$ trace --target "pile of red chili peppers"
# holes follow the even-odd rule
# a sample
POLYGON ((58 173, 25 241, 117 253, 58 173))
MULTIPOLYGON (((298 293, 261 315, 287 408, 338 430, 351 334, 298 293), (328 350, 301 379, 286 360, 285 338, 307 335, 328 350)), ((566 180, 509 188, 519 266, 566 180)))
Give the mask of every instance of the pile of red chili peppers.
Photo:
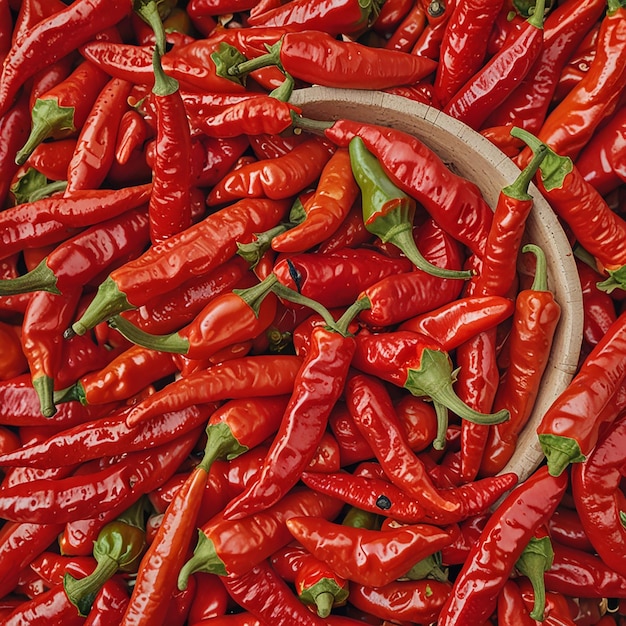
POLYGON ((626 3, 619 0, 0 0, 0 625, 127 626, 574 625, 616 626, 626 624, 626 309, 626 3), (463 122, 498 146, 521 170, 490 208, 477 185, 457 174, 416 137, 392 128, 348 120, 310 120, 290 101, 293 90, 311 85, 383 91, 430 106, 463 122), (545 251, 523 238, 537 188, 559 217, 575 255, 583 296, 584 338, 577 371, 535 429, 545 459, 524 479, 505 471, 534 407, 562 310, 548 282, 545 251))

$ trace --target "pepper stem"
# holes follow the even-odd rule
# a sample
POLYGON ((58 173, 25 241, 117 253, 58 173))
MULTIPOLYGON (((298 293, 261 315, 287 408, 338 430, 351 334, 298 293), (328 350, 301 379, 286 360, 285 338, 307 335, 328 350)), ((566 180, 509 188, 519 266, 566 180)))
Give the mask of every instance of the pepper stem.
POLYGON ((54 381, 50 376, 44 375, 40 375, 32 379, 33 386, 39 398, 40 404, 40 409, 43 416, 49 418, 54 416, 57 411, 54 401, 54 381))
POLYGON ((154 32, 156 41, 156 48, 160 56, 164 55, 166 51, 166 38, 165 31, 159 9, 159 4, 154 0, 133 0, 133 9, 147 24, 151 26, 154 32))
POLYGON ((489 425, 500 423, 509 419, 509 411, 504 409, 492 414, 484 414, 473 409, 463 402, 453 390, 453 372, 450 360, 446 352, 427 348, 423 350, 419 368, 409 367, 406 381, 403 386, 416 397, 429 396, 435 403, 439 403, 452 411, 461 418, 474 423, 489 425))
POLYGON ((104 583, 112 577, 118 571, 118 562, 112 557, 103 557, 98 563, 95 570, 89 575, 81 579, 77 579, 68 573, 65 573, 63 580, 64 589, 70 601, 75 605, 82 616, 87 616, 91 609, 93 603, 98 592, 104 583))
POLYGON ((94 298, 80 318, 64 334, 64 338, 71 338, 74 334, 79 335, 84 335, 89 329, 93 328, 98 324, 119 313, 134 308, 128 301, 125 294, 121 292, 118 286, 109 275, 100 285, 94 298))
POLYGON ((507 196, 522 201, 531 200, 532 196, 528 192, 529 186, 533 179, 536 172, 548 153, 547 145, 543 144, 535 151, 532 159, 512 184, 507 186, 502 189, 502 193, 507 196))
POLYGON ((346 337, 349 333, 348 328, 350 324, 360 312, 371 308, 371 301, 366 297, 358 299, 346 309, 339 319, 333 324, 333 329, 346 337))
POLYGON ((536 4, 532 10, 529 9, 530 15, 526 21, 534 26, 539 29, 543 29, 544 22, 545 4, 545 0, 537 0, 536 4))
POLYGON ((325 618, 329 616, 331 612, 335 602, 335 598, 333 594, 329 591, 325 591, 320 593, 316 595, 314 599, 314 603, 316 607, 318 616, 322 618, 325 618))
POLYGON ((522 252, 530 252, 534 254, 536 260, 534 280, 530 288, 534 291, 548 291, 547 280, 547 265, 545 253, 540 247, 534 244, 527 244, 522 248, 522 252))
POLYGON ((285 80, 281 84, 281 85, 272 90, 268 95, 280 101, 284 102, 288 102, 292 94, 295 84, 293 77, 288 73, 284 71, 285 80))
POLYGON ((187 588, 189 576, 197 572, 202 572, 211 573, 224 576, 228 574, 225 564, 219 557, 216 552, 214 544, 200 529, 198 532, 198 540, 192 556, 183 566, 180 571, 177 582, 178 589, 183 591, 187 588))
POLYGON ((280 49, 282 45, 282 39, 272 45, 266 45, 268 52, 255 58, 243 61, 228 68, 227 72, 229 75, 238 77, 248 74, 253 71, 274 65, 284 71, 280 59, 280 49))
POLYGON ((568 467, 570 463, 579 462, 583 462, 586 457, 582 452, 578 443, 575 439, 559 435, 547 434, 539 434, 538 438, 547 461, 548 470, 551 475, 557 477, 568 467))
POLYGON ((137 345, 154 350, 179 354, 186 354, 189 350, 189 340, 176 332, 164 335, 157 335, 145 332, 118 314, 108 320, 108 324, 128 340, 137 345))
POLYGON ((231 460, 239 456, 247 451, 248 447, 241 445, 234 436, 230 427, 224 421, 216 424, 209 424, 206 429, 207 439, 203 458, 200 465, 208 472, 214 461, 220 459, 231 460))
POLYGON ((40 291, 46 291, 51 293, 60 295, 61 291, 56 287, 57 278, 54 273, 48 266, 45 257, 38 265, 29 272, 15 278, 0 280, 0 295, 3 296, 40 291))
POLYGON ((333 126, 334 122, 319 120, 314 120, 310 118, 306 118, 292 110, 291 115, 293 127, 298 131, 305 130, 318 135, 322 135, 333 126))
POLYGON ((538 621, 543 621, 546 600, 544 574, 552 565, 554 555, 549 536, 544 536, 540 538, 534 537, 531 539, 516 563, 516 567, 518 571, 529 579, 532 585, 534 593, 534 604, 529 616, 538 621))
POLYGON ((443 450, 446 442, 446 436, 448 425, 448 408, 439 402, 435 401, 434 404, 437 422, 437 430, 436 435, 432 443, 433 448, 436 450, 443 450))
POLYGON ((243 243, 237 242, 237 254, 250 264, 251 269, 257 266, 266 251, 270 249, 272 239, 277 236, 288 230, 296 224, 286 223, 281 223, 269 230, 259 233, 255 233, 255 237, 254 241, 247 243, 243 243))
POLYGON ((84 391, 82 384, 79 381, 74 384, 62 390, 54 391, 53 398, 55 405, 57 404, 74 401, 78 401, 83 405, 87 404, 84 391))

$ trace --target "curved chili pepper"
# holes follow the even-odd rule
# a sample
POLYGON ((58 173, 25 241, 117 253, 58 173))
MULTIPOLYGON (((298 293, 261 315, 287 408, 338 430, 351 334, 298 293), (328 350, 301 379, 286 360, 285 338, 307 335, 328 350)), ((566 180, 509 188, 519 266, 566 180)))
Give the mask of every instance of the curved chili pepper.
POLYGON ((183 588, 190 575, 199 571, 218 574, 224 577, 224 583, 233 576, 241 576, 266 559, 278 549, 290 542, 292 538, 286 525, 288 519, 298 515, 319 516, 331 519, 335 518, 341 509, 343 503, 333 498, 327 497, 303 487, 295 487, 275 504, 264 511, 252 514, 242 520, 230 520, 225 518, 223 511, 212 518, 200 528, 198 541, 193 555, 182 568, 178 580, 179 588, 183 588))
POLYGON ((27 166, 31 167, 42 174, 49 180, 56 181, 60 181, 66 178, 68 165, 75 148, 77 138, 71 137, 50 142, 45 142, 37 146, 26 162, 27 166))
POLYGON ((504 407, 510 412, 510 418, 506 423, 496 425, 490 429, 484 451, 481 467, 484 474, 491 475, 501 471, 514 452, 519 434, 526 424, 531 414, 549 358, 555 331, 561 315, 561 308, 548 288, 544 254, 536 245, 528 244, 522 250, 534 252, 536 259, 536 268, 534 281, 529 289, 519 292, 517 296, 512 328, 509 337, 509 346, 513 357, 499 385, 493 404, 494 411, 504 407))
POLYGON ((544 25, 543 50, 527 75, 502 104, 490 113, 484 125, 498 126, 510 123, 522 127, 532 133, 538 133, 547 114, 561 73, 565 65, 583 39, 586 33, 600 18, 606 6, 605 0, 587 0, 583 2, 565 2, 554 8, 546 18, 544 25))
POLYGON ((55 404, 77 400, 84 405, 96 405, 130 398, 155 381, 162 379, 174 374, 178 368, 170 353, 156 351, 138 346, 132 346, 111 360, 106 366, 100 369, 94 369, 82 377, 70 387, 55 391, 54 400, 55 404))
MULTIPOLYGON (((626 248, 624 244, 626 233, 626 222, 616 213, 611 210, 606 202, 593 186, 587 183, 569 157, 561 157, 550 149, 540 168, 541 175, 535 178, 540 190, 560 217, 567 223, 583 247, 596 258, 601 270, 605 270, 609 274, 609 278, 600 284, 601 288, 610 292, 621 284, 622 267, 626 264, 626 248)), ((511 133, 522 139, 534 150, 544 145, 536 138, 522 129, 514 128, 511 133)))
POLYGON ((83 0, 66 7, 32 27, 24 37, 14 43, 4 62, 0 83, 0 116, 5 113, 19 89, 36 72, 68 54, 100 32, 118 23, 132 12, 132 3, 127 0, 102 1, 98 0, 83 0))
POLYGON ((395 30, 390 35, 385 45, 386 48, 406 52, 410 52, 427 26, 426 12, 422 4, 419 0, 414 2, 413 6, 395 30))
POLYGON ((480 128, 491 111, 505 100, 521 80, 526 76, 541 52, 543 40, 544 0, 538 0, 533 13, 526 21, 522 29, 496 54, 487 61, 455 94, 443 108, 444 112, 463 122, 476 130, 480 128))
POLYGON ((600 122, 616 109, 626 73, 626 29, 624 23, 626 8, 621 0, 609 0, 606 14, 602 20, 594 59, 586 75, 563 99, 549 114, 538 132, 538 138, 558 154, 574 159, 589 140, 600 122))
POLYGON ((151 135, 152 132, 148 124, 139 112, 134 109, 125 112, 120 120, 120 125, 116 142, 115 161, 122 165, 128 163, 134 154, 141 149, 146 141, 151 135))
MULTIPOLYGON (((574 616, 578 613, 578 608, 574 602, 561 594, 550 592, 546 596, 546 605, 544 622, 552 626, 575 626, 574 616)), ((518 583, 524 603, 530 612, 535 604, 535 593, 529 581, 524 577, 520 577, 518 583)))
POLYGON ((13 521, 32 521, 44 523, 52 506, 56 517, 59 522, 68 522, 89 517, 100 512, 115 511, 132 497, 138 498, 149 474, 155 473, 157 469, 165 471, 164 467, 172 464, 170 456, 179 460, 189 452, 197 439, 198 429, 160 446, 153 451, 143 451, 131 453, 122 460, 92 474, 78 474, 62 479, 44 479, 3 489, 0 498, 0 503, 5 519, 13 518, 13 521), (25 488, 29 495, 25 498, 25 488))
POLYGON ((0 463, 5 466, 18 465, 27 467, 51 468, 79 463, 107 456, 112 456, 122 448, 127 452, 131 452, 164 444, 204 424, 215 409, 215 404, 205 404, 163 414, 136 428, 129 428, 125 423, 127 411, 121 411, 83 423, 76 427, 62 430, 40 442, 23 447, 12 453, 5 453, 1 458, 0 463))
POLYGON ((403 525, 398 528, 384 531, 350 527, 320 518, 310 517, 293 517, 287 520, 287 526, 293 537, 315 556, 329 565, 331 569, 344 578, 370 587, 380 587, 405 575, 419 561, 433 554, 450 541, 450 533, 436 526, 425 524, 403 525))
POLYGON ((152 188, 148 211, 150 223, 150 237, 153 244, 164 240, 188 228, 192 224, 190 188, 191 174, 191 135, 186 111, 177 81, 164 73, 161 63, 161 54, 155 49, 153 60, 155 82, 152 91, 156 108, 157 125, 152 188))
POLYGON ((502 322, 513 314, 514 306, 513 301, 502 296, 467 296, 407 320, 398 326, 398 330, 404 330, 416 332, 429 336, 440 344, 444 350, 449 351, 457 347, 477 334, 502 322))
POLYGON ((587 182, 595 187, 601 195, 605 196, 622 184, 626 175, 624 164, 626 161, 624 143, 624 137, 626 133, 626 109, 622 107, 616 111, 604 125, 596 131, 589 141, 576 158, 576 167, 587 182))
POLYGON ((567 475, 554 477, 548 473, 547 468, 542 467, 511 491, 487 522, 478 542, 473 546, 455 581, 439 617, 439 624, 476 624, 488 618, 496 608, 498 595, 510 575, 517 560, 539 526, 545 523, 561 500, 568 483, 567 475))
POLYGON ((127 583, 117 577, 113 577, 104 584, 96 596, 89 614, 85 620, 82 626, 115 626, 121 623, 121 619, 129 602, 129 592, 127 583))
POLYGON ((289 586, 273 569, 266 559, 256 564, 240 575, 224 577, 224 583, 229 594, 241 607, 258 618, 260 624, 272 624, 278 626, 286 626, 296 623, 305 626, 321 626, 327 622, 316 615, 300 601, 289 586))
POLYGON ((458 511, 430 513, 413 497, 397 486, 378 477, 334 472, 322 473, 308 470, 302 474, 302 481, 312 489, 337 498, 362 510, 385 515, 400 522, 410 524, 427 523, 448 524, 457 523, 481 514, 491 506, 517 482, 516 476, 510 473, 475 481, 450 490, 440 490, 443 495, 460 504, 458 511))
POLYGON ((626 367, 619 355, 623 353, 624 347, 626 314, 621 314, 611 326, 602 340, 598 343, 580 366, 578 371, 569 385, 556 399, 544 415, 537 427, 537 434, 551 473, 556 476, 561 474, 570 463, 576 463, 584 461, 597 444, 599 431, 605 421, 614 421, 620 408, 610 405, 626 376, 626 367))
POLYGON ((362 139, 356 135, 349 143, 350 160, 354 176, 361 191, 361 201, 365 226, 369 231, 378 236, 383 243, 389 242, 398 247, 416 268, 440 278, 468 279, 472 272, 448 270, 429 263, 418 250, 412 233, 416 207, 415 201, 393 184, 374 155, 368 151, 362 139))
POLYGON ((550 535, 553 541, 575 549, 592 553, 594 549, 581 523, 580 517, 575 509, 571 509, 565 506, 560 506, 555 511, 547 524, 550 535))
POLYGON ((352 305, 362 291, 386 277, 409 272, 413 264, 405 258, 393 258, 373 249, 365 248, 345 248, 334 252, 302 254, 289 258, 283 258, 274 265, 273 272, 282 284, 330 308, 352 305))
POLYGON ((386 37, 390 35, 397 29, 404 19, 409 13, 415 4, 414 0, 387 0, 380 9, 379 14, 372 26, 372 30, 378 34, 386 37))
MULTIPOLYGON (((478 255, 482 253, 493 216, 493 212, 474 183, 452 172, 434 152, 414 136, 396 129, 343 119, 330 123, 317 123, 312 126, 322 128, 326 137, 341 147, 347 147, 354 136, 362 138, 367 149, 375 155, 388 175, 397 186, 423 206, 442 228, 478 255)), ((313 123, 300 118, 295 120, 295 125, 308 127, 313 123)))
POLYGON ((560 593, 573 597, 584 595, 591 598, 623 598, 626 587, 626 578, 604 562, 601 558, 593 553, 567 546, 555 541, 553 545, 554 556, 552 566, 544 575, 546 587, 549 591, 560 593))
POLYGON ((74 154, 68 168, 66 195, 79 189, 95 189, 101 186, 106 177, 115 157, 115 143, 119 122, 127 106, 127 98, 130 93, 131 83, 120 79, 111 78, 102 89, 89 113, 85 122, 81 128, 74 154))
POLYGON ((260 396, 272 396, 292 393, 297 374, 302 364, 302 359, 289 355, 260 355, 252 357, 243 357, 224 362, 171 383, 158 392, 132 408, 127 418, 128 426, 134 426, 166 410, 175 410, 199 403, 213 402, 219 400, 239 397, 260 396))
POLYGON ((422 580, 400 581, 391 582, 383 587, 368 587, 353 582, 350 591, 350 604, 358 609, 384 620, 401 620, 412 623, 429 624, 437 621, 441 609, 451 590, 451 583, 427 579, 422 580))
POLYGON ((271 27, 284 26, 299 30, 315 30, 334 36, 342 34, 349 35, 357 35, 368 29, 378 18, 383 2, 379 0, 366 0, 365 2, 352 0, 324 0, 320 1, 304 0, 292 0, 292 1, 254 15, 251 13, 248 22, 251 26, 271 27))
POLYGON ((593 546, 604 562, 617 572, 626 576, 626 569, 623 565, 619 548, 626 532, 624 525, 623 496, 620 485, 622 477, 621 473, 622 461, 620 453, 626 431, 626 419, 619 419, 602 437, 583 464, 578 464, 571 469, 572 490, 575 506, 586 534, 593 546))
POLYGON ((192 601, 187 618, 189 625, 208 619, 213 619, 225 615, 231 606, 231 599, 219 576, 210 574, 198 574, 195 576, 196 582, 196 592, 192 601))
POLYGON ((502 626, 535 626, 536 622, 530 615, 523 598, 522 594, 516 581, 512 579, 508 579, 503 586, 498 596, 497 603, 497 615, 498 623, 502 626))
POLYGON ((263 160, 243 166, 229 173, 216 185, 211 190, 207 198, 207 205, 212 206, 243 198, 269 198, 276 201, 292 197, 317 180, 331 155, 327 145, 317 138, 312 138, 294 147, 290 153, 278 158, 263 160))
POLYGON ((287 32, 266 54, 234 66, 228 71, 238 76, 269 65, 276 65, 295 78, 311 84, 318 84, 328 87, 362 89, 382 89, 396 86, 413 84, 429 75, 436 67, 435 62, 426 58, 395 50, 380 48, 374 49, 354 41, 338 40, 326 32, 315 31, 287 32))
MULTIPOLYGON (((483 414, 475 411, 461 401, 452 389, 452 367, 449 355, 437 342, 429 337, 410 331, 397 331, 377 334, 361 331, 356 338, 356 350, 353 360, 353 366, 364 372, 405 388, 417 397, 426 396, 433 400, 437 413, 439 426, 436 441, 438 446, 443 446, 447 424, 447 409, 452 410, 460 417, 472 422, 483 424, 495 424, 508 419, 508 411, 504 410, 491 414, 483 414)), ((362 384, 369 380, 370 384, 374 384, 374 380, 362 376, 362 384)))
POLYGON ((442 106, 447 104, 457 91, 481 69, 486 57, 489 36, 496 18, 503 4, 503 0, 484 0, 480 2, 468 2, 464 0, 458 0, 449 18, 443 35, 434 85, 435 95, 442 106))
POLYGON ((31 109, 32 122, 30 136, 15 157, 18 164, 23 164, 31 154, 37 145, 49 138, 58 139, 80 130, 85 122, 97 97, 109 79, 108 75, 89 61, 84 61, 76 67, 68 77, 37 98, 31 109))
POLYGON ((340 149, 335 151, 323 168, 313 197, 303 205, 305 216, 304 220, 297 225, 272 239, 271 244, 273 250, 287 253, 302 252, 321 243, 336 231, 347 215, 358 195, 359 189, 352 174, 350 155, 346 149, 340 149))
POLYGON ((420 34, 417 40, 411 48, 411 54, 425 57, 433 60, 438 61, 440 57, 441 46, 447 26, 448 21, 453 12, 457 0, 447 0, 447 2, 441 2, 438 0, 425 0, 423 1, 427 22, 426 26, 420 34))
POLYGON ((156 245, 150 247, 145 253, 112 272, 100 286, 94 299, 81 318, 71 326, 75 334, 84 334, 87 330, 115 314, 145 304, 152 298, 178 287, 188 279, 208 272, 235 255, 238 242, 246 241, 255 232, 266 230, 276 225, 284 215, 288 207, 286 201, 247 198, 210 214, 202 221, 156 245), (206 241, 210 241, 214 244, 207 250, 206 241), (171 264, 170 257, 176 258, 176 264, 171 264))
POLYGON ((266 509, 280 500, 293 487, 312 458, 326 428, 330 412, 341 395, 355 347, 355 340, 338 323, 337 329, 315 328, 311 335, 311 348, 304 360, 294 383, 294 389, 281 420, 280 427, 270 447, 265 464, 261 473, 245 492, 231 502, 225 509, 225 517, 232 519, 239 519, 266 509))

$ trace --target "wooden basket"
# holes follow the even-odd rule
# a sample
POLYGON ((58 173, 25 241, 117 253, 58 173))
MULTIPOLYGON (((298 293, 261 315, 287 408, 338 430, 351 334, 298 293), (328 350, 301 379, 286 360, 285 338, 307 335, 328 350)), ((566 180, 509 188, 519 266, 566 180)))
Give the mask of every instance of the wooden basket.
MULTIPOLYGON (((304 116, 315 119, 329 121, 345 118, 392 127, 413 134, 440 156, 452 170, 477 184, 489 205, 494 208, 501 189, 515 180, 520 171, 508 157, 481 135, 462 123, 431 107, 400 97, 376 91, 361 91, 312 87, 294 91, 290 102, 302 108, 304 116)), ((520 436, 516 452, 502 472, 515 472, 522 481, 542 462, 543 456, 536 434, 536 426, 551 404, 570 382, 577 367, 581 345, 583 328, 581 287, 571 247, 553 211, 535 186, 531 184, 530 193, 534 199, 534 206, 527 223, 526 240, 540 246, 547 256, 548 283, 562 309, 561 319, 557 328, 550 358, 530 421, 520 436)))

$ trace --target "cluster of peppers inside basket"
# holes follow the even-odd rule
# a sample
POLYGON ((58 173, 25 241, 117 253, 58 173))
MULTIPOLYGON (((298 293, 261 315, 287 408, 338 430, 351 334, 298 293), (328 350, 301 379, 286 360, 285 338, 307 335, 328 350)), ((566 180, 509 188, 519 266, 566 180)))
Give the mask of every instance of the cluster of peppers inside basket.
POLYGON ((626 355, 624 182, 626 178, 626 10, 623 0, 165 0, 0 0, 0 338, 0 624, 223 626, 450 624, 617 626, 626 618, 626 507, 623 490, 626 436, 626 355), (491 208, 476 185, 457 174, 416 137, 390 127, 347 120, 310 120, 290 100, 293 88, 313 85, 386 91, 443 111, 484 134, 521 168, 491 208), (569 234, 583 291, 584 337, 579 366, 536 430, 546 461, 521 481, 506 468, 532 412, 560 316, 541 247, 523 241, 531 205, 530 182, 536 183, 569 234))

